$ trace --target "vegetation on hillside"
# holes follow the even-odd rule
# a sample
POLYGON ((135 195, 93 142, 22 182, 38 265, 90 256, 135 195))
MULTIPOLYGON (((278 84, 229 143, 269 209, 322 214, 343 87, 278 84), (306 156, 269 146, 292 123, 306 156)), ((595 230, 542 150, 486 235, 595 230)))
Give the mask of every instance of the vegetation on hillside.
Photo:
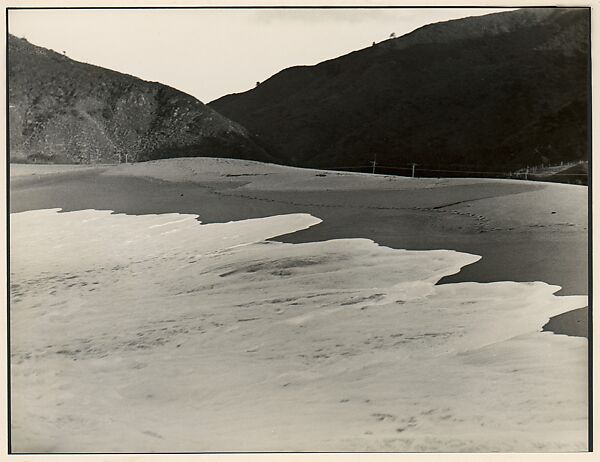
POLYGON ((191 96, 162 84, 144 81, 134 77, 91 65, 74 61, 63 55, 31 44, 24 39, 9 36, 9 84, 10 157, 12 161, 43 162, 87 163, 128 161, 185 156, 205 156, 251 158, 261 160, 270 159, 263 150, 251 140, 243 127, 227 119, 191 96))

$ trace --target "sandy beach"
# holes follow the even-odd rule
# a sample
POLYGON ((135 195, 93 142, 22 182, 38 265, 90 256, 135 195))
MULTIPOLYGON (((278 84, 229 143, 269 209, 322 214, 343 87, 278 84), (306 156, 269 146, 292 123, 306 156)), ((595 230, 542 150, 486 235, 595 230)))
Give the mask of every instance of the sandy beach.
MULTIPOLYGON (((197 214, 203 223, 221 222, 289 213, 309 213, 324 220, 319 226, 276 238, 282 242, 299 243, 341 238, 367 238, 387 247, 414 250, 449 249, 483 256, 480 261, 462 269, 460 273, 443 278, 441 282, 542 281, 563 287, 559 294, 570 295, 587 294, 588 228, 586 187, 513 180, 443 179, 415 179, 330 172, 224 159, 180 159, 131 165, 90 167, 11 165, 10 212, 59 207, 66 211, 87 209, 110 210, 130 214, 180 213, 197 214)), ((587 337, 587 309, 579 309, 553 319, 548 328, 557 333, 587 337)))
POLYGON ((12 441, 14 452, 86 452, 397 451, 401 452, 584 451, 587 446, 587 341, 585 337, 587 188, 519 181, 421 179, 343 174, 218 159, 180 159, 135 165, 109 166, 67 172, 11 166, 11 331, 12 441), (549 319, 554 332, 542 331, 549 319))

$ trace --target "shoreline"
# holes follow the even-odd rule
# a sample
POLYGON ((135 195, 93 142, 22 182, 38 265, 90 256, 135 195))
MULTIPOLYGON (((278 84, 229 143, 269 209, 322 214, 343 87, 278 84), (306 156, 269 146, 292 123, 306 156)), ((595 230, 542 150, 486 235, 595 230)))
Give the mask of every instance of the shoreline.
MULTIPOLYGON (((205 224, 291 213, 309 213, 324 221, 317 226, 273 239, 291 243, 314 242, 340 238, 369 238, 383 246, 413 250, 445 249, 481 255, 482 259, 453 275, 442 278, 438 285, 455 282, 542 281, 563 287, 558 295, 587 295, 587 214, 573 209, 579 202, 560 193, 566 188, 579 196, 587 198, 587 187, 501 180, 458 179, 441 182, 435 179, 419 180, 419 185, 407 178, 392 181, 406 187, 402 189, 347 189, 346 180, 358 178, 353 174, 342 174, 338 190, 265 190, 263 185, 280 185, 282 181, 270 166, 253 173, 262 164, 243 161, 219 160, 213 164, 204 158, 200 163, 237 169, 242 174, 226 176, 196 172, 197 181, 177 182, 131 174, 134 170, 154 167, 140 164, 65 173, 54 173, 16 181, 11 177, 10 212, 59 207, 66 211, 86 209, 109 209, 128 214, 193 213, 205 224)), ((558 334, 587 336, 587 309, 578 309, 552 318, 544 328, 558 334)), ((305 186, 323 179, 312 175, 300 180, 305 186)), ((388 182, 387 177, 373 178, 365 174, 367 182, 388 182)), ((194 164, 193 160, 183 159, 170 164, 194 164)), ((300 170, 289 167, 276 166, 276 170, 300 170)), ((172 171, 171 178, 181 177, 178 171, 172 171)))

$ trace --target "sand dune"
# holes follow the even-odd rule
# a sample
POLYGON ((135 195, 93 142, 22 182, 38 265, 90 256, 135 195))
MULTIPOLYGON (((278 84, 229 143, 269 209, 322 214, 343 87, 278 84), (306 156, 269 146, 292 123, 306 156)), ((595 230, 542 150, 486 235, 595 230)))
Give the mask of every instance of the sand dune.
POLYGON ((587 304, 587 296, 553 296, 559 287, 540 282, 459 283, 436 286, 437 280, 479 260, 479 256, 447 250, 413 251, 390 249, 367 239, 340 239, 294 244, 264 241, 271 237, 314 226, 321 220, 308 214, 292 214, 217 224, 199 224, 194 215, 168 214, 133 216, 93 210, 64 213, 52 209, 11 214, 11 322, 13 450, 17 452, 280 451, 567 451, 587 449, 587 340, 539 332, 549 317, 587 304))
MULTIPOLYGON (((485 179, 467 178, 450 179, 438 178, 410 178, 386 175, 373 175, 369 173, 331 171, 305 168, 299 168, 253 161, 217 158, 180 158, 114 166, 105 174, 154 178, 166 181, 189 182, 227 182, 244 190, 261 191, 322 191, 374 189, 418 189, 452 185, 468 185, 490 181, 485 179)), ((540 184, 533 182, 524 182, 520 180, 502 180, 507 184, 540 184)))

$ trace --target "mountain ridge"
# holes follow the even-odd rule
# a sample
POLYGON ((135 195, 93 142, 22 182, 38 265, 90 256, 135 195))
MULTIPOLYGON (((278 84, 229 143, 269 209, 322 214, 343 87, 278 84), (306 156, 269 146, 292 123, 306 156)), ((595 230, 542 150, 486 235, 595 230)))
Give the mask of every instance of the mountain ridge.
POLYGON ((208 104, 228 117, 241 123, 264 141, 270 153, 282 163, 300 166, 334 168, 344 165, 367 165, 377 154, 377 160, 394 166, 417 162, 433 168, 504 170, 517 169, 529 164, 581 159, 587 157, 587 97, 589 10, 573 8, 536 8, 504 12, 431 24, 399 37, 311 66, 298 66, 284 69, 248 92, 224 96, 208 104))

